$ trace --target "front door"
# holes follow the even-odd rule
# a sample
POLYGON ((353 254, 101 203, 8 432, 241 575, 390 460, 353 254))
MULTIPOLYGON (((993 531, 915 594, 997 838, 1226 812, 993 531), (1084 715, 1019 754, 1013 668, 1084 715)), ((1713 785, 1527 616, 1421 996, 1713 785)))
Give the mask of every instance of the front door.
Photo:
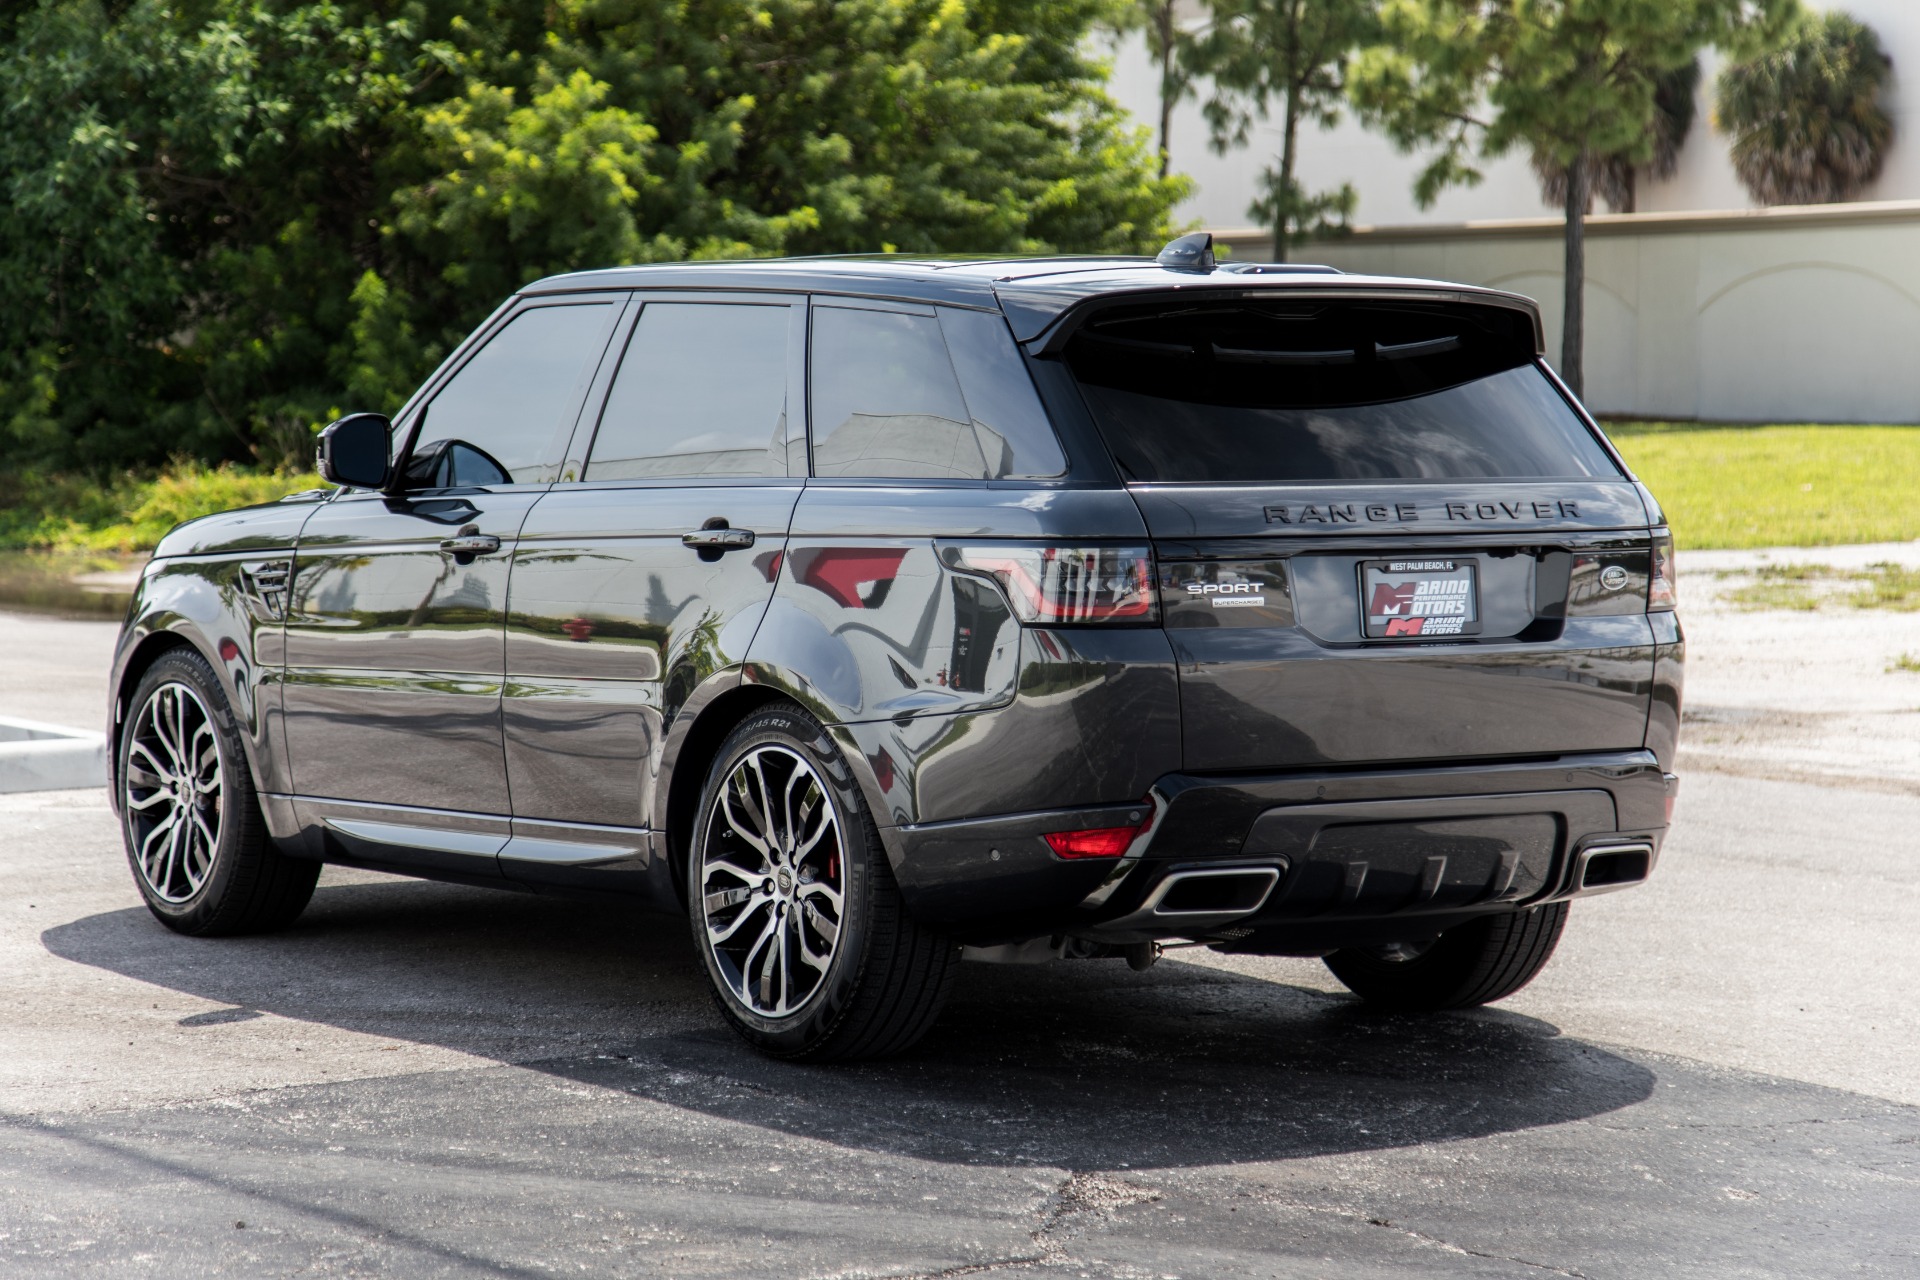
POLYGON ((772 593, 792 512, 802 485, 804 299, 680 297, 639 300, 602 413, 584 416, 573 455, 583 463, 579 481, 563 478, 532 509, 515 550, 509 609, 504 727, 516 838, 501 858, 509 876, 547 883, 606 883, 615 870, 642 870, 661 744, 687 699, 707 678, 741 661, 772 593))
POLYGON ((387 493, 343 492, 313 514, 299 543, 287 631, 285 705, 293 785, 340 834, 407 846, 411 829, 467 830, 473 837, 439 839, 460 870, 489 873, 510 807, 499 720, 508 570, 522 523, 551 479, 621 305, 605 297, 566 305, 530 306, 509 314, 403 423, 414 438, 401 452, 400 478, 387 493), (491 821, 465 821, 458 815, 494 815, 491 821))

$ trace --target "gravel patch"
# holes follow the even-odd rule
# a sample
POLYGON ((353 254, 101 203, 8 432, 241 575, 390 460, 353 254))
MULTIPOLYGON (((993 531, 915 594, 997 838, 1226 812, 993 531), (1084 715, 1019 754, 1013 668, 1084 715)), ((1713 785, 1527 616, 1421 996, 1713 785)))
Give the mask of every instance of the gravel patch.
POLYGON ((1920 614, 1859 609, 1838 601, 1815 611, 1738 609, 1729 598, 1767 565, 1814 564, 1856 569, 1880 562, 1920 566, 1920 542, 1833 547, 1680 553, 1681 615, 1689 643, 1680 767, 1761 777, 1828 782, 1920 794, 1920 671, 1901 669, 1902 657, 1920 657, 1920 614))

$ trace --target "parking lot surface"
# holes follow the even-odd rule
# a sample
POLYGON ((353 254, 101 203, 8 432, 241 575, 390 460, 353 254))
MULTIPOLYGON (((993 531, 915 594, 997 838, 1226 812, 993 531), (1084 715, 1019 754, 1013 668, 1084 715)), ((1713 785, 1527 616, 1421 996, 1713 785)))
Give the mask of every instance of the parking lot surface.
MULTIPOLYGON (((905 1059, 851 1068, 793 1067, 752 1056, 719 1024, 683 922, 560 901, 331 870, 297 927, 273 937, 200 941, 169 935, 138 904, 103 797, 79 792, 0 797, 0 1275, 507 1276, 1909 1276, 1920 1274, 1920 1022, 1910 991, 1920 960, 1920 798, 1897 779, 1783 778, 1770 763, 1747 774, 1690 771, 1660 870, 1649 887, 1577 904, 1560 955, 1536 983, 1499 1007, 1426 1019, 1367 1013, 1315 962, 1175 951, 1145 975, 1112 961, 968 968, 937 1030, 905 1059)), ((0 709, 57 720, 57 698, 99 707, 102 690, 73 688, 112 633, 98 625, 0 618, 0 637, 63 681, 28 713, 0 676, 0 709)))

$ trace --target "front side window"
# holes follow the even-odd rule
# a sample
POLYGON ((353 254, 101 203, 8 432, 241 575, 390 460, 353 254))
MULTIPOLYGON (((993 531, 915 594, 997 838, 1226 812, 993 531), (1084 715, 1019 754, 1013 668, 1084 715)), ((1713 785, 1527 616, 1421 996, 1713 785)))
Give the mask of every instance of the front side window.
POLYGON ((814 474, 818 476, 904 478, 981 479, 1059 475, 1065 461, 1001 317, 948 309, 941 315, 827 305, 814 308, 812 331, 811 377, 814 474))
POLYGON ((786 449, 791 308, 782 305, 649 302, 641 313, 619 367, 588 457, 585 475, 587 481, 673 477, 787 476, 786 449))
POLYGON ((414 489, 548 482, 554 477, 569 421, 564 421, 599 355, 612 309, 607 303, 531 307, 514 316, 429 402, 406 468, 407 486, 414 489))

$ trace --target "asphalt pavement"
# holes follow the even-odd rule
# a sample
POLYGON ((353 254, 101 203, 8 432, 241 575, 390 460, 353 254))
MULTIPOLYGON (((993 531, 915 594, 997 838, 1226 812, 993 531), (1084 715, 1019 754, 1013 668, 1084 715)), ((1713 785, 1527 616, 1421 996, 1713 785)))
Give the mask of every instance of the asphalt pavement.
MULTIPOLYGON (((1687 775, 1676 827, 1650 886, 1577 904, 1559 955, 1540 980, 1499 1007, 1427 1019, 1368 1013, 1315 962, 1176 952, 1144 975, 1113 962, 967 967, 950 1011, 919 1049, 889 1064, 825 1068, 773 1064, 744 1050, 718 1022, 683 922, 566 902, 330 869, 302 921, 274 937, 198 941, 167 934, 138 904, 103 797, 76 791, 0 798, 0 1276, 510 1276, 1667 1277, 1920 1275, 1920 1022, 1911 993, 1920 965, 1920 797, 1905 790, 1702 772, 1687 775)), ((95 709, 110 627, 0 617, 0 644, 36 681, 0 674, 0 710, 59 721, 59 699, 95 709)))

